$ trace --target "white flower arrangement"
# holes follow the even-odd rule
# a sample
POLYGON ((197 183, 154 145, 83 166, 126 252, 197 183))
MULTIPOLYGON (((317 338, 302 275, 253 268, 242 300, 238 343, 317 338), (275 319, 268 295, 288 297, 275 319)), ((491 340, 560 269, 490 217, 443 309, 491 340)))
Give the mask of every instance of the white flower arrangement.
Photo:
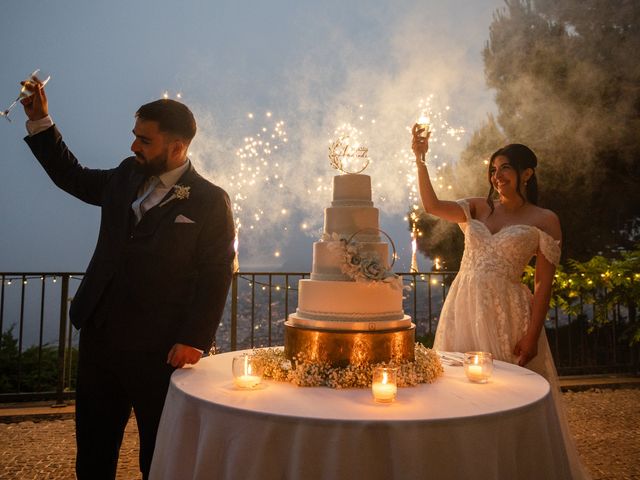
POLYGON ((445 372, 439 358, 435 351, 416 342, 415 349, 415 358, 413 362, 405 361, 401 362, 393 360, 387 363, 370 363, 352 364, 345 367, 333 367, 328 364, 313 362, 303 355, 299 355, 293 362, 286 358, 283 348, 271 348, 256 350, 250 356, 263 363, 264 370, 264 377, 279 381, 286 381, 302 387, 325 386, 338 389, 345 388, 370 388, 375 367, 380 366, 398 367, 398 373, 397 382, 400 387, 414 386, 423 383, 432 383, 445 372))
POLYGON ((183 200, 188 199, 190 195, 190 186, 183 185, 179 184, 175 184, 173 187, 173 194, 157 206, 161 207, 174 200, 174 199, 183 200))
POLYGON ((402 289, 402 279, 391 271, 389 267, 383 263, 380 257, 376 252, 363 250, 361 242, 353 241, 353 236, 349 239, 341 238, 338 234, 334 233, 331 235, 325 234, 322 241, 329 241, 333 242, 329 247, 335 254, 340 256, 342 261, 340 266, 342 273, 357 282, 384 282, 390 284, 392 287, 402 289))

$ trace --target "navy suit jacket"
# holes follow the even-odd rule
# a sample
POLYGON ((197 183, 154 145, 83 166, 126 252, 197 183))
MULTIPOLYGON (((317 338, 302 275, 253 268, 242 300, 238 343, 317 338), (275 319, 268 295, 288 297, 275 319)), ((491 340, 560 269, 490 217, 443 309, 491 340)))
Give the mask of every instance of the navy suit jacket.
POLYGON ((89 169, 81 166, 65 144, 57 128, 53 127, 25 139, 37 159, 57 186, 85 202, 101 207, 101 219, 98 240, 93 256, 71 305, 70 318, 76 329, 89 328, 100 334, 117 349, 167 352, 173 344, 180 343, 209 351, 222 315, 232 276, 234 229, 230 201, 226 192, 200 176, 191 165, 177 183, 189 188, 189 198, 169 200, 172 191, 157 205, 147 211, 140 222, 135 226, 131 206, 145 177, 134 169, 135 157, 129 157, 113 170, 89 169), (192 219, 193 223, 175 222, 179 215, 192 219))

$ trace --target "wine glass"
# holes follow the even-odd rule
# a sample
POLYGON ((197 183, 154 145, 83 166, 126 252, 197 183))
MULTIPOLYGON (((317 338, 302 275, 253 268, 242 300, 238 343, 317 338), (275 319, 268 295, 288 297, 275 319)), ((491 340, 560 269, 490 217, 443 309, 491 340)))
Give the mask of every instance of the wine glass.
POLYGON ((29 89, 27 84, 34 84, 41 81, 42 86, 47 84, 51 77, 50 75, 40 69, 36 69, 23 81, 24 85, 21 85, 20 93, 13 103, 6 109, 0 112, 0 116, 5 117, 10 123, 9 113, 13 108, 19 101, 32 95, 34 91, 29 89))

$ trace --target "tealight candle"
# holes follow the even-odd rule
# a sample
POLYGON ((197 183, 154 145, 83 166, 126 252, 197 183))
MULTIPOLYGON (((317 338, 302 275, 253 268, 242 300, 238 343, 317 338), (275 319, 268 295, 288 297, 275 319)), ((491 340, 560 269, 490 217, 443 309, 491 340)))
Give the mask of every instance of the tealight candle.
POLYGON ((480 383, 486 383, 491 376, 493 369, 493 357, 491 353, 487 352, 466 352, 464 355, 464 367, 466 376, 471 382, 480 383))
POLYGON ((252 389, 258 386, 261 382, 263 369, 261 364, 248 355, 244 354, 244 355, 234 357, 232 363, 232 370, 234 378, 234 382, 237 387, 243 389, 252 389))
POLYGON ((397 391, 397 368, 393 367, 376 367, 373 374, 372 385, 372 393, 376 402, 385 403, 391 403, 396 399, 397 391))
POLYGON ((237 386, 244 389, 251 389, 255 387, 261 383, 261 377, 257 375, 242 375, 235 378, 234 381, 237 386))

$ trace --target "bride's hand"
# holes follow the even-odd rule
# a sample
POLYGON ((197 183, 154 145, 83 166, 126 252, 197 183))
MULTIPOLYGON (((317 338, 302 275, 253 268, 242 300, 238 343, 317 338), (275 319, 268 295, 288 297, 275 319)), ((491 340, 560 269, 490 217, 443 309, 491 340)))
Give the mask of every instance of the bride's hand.
POLYGON ((517 359, 517 364, 523 367, 531 361, 537 355, 538 339, 533 337, 532 339, 530 335, 526 335, 517 342, 513 352, 517 359))
POLYGON ((415 124, 412 129, 413 140, 412 141, 412 149, 415 155, 417 160, 421 160, 424 155, 428 152, 429 147, 429 143, 428 143, 431 132, 429 130, 425 136, 420 135, 424 132, 425 128, 420 126, 419 124, 415 124))

